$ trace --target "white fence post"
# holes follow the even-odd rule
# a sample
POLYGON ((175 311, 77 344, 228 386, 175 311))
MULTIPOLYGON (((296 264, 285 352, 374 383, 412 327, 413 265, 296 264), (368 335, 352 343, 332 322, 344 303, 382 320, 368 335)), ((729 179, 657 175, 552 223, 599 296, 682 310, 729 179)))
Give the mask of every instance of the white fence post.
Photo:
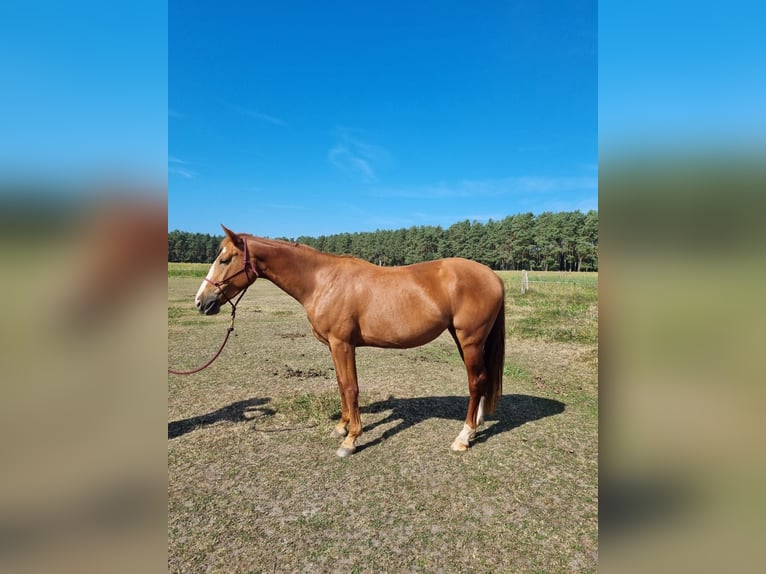
POLYGON ((528 272, 525 270, 522 271, 521 286, 521 293, 524 294, 528 291, 529 287, 528 272))

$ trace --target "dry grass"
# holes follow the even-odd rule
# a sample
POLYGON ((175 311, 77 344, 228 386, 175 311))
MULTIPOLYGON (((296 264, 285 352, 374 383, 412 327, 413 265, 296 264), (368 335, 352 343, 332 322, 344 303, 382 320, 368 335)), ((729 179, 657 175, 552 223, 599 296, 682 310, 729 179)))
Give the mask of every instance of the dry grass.
MULTIPOLYGON (((197 376, 169 378, 168 473, 168 563, 170 572, 552 572, 588 572, 597 570, 597 339, 555 341, 543 334, 516 330, 512 322, 544 313, 538 299, 523 300, 509 287, 505 396, 469 451, 455 454, 448 447, 460 430, 467 405, 466 373, 448 334, 425 346, 410 350, 359 349, 358 358, 364 431, 358 452, 346 460, 334 456, 339 441, 329 436, 340 407, 329 350, 313 338, 301 306, 265 280, 256 282, 239 306, 235 335, 217 362, 197 376)), ((169 277, 169 364, 176 369, 201 365, 216 349, 229 322, 225 310, 218 317, 199 317, 191 302, 200 280, 192 277, 169 277)), ((546 321, 583 322, 584 333, 596 330, 597 317, 588 306, 572 307, 574 315, 546 321)))

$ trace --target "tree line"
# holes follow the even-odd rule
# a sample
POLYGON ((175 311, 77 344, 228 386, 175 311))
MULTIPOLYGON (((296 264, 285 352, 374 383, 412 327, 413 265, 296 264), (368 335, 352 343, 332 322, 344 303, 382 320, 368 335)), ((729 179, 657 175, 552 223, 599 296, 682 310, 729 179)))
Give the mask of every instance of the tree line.
MULTIPOLYGON (((598 271, 598 212, 594 210, 583 213, 578 210, 569 212, 545 212, 536 216, 531 213, 518 214, 484 223, 467 220, 456 223, 445 229, 440 226, 415 226, 404 229, 322 235, 318 237, 276 238, 305 244, 328 253, 352 255, 385 266, 404 265, 446 257, 462 257, 483 263, 496 270, 598 271)), ((216 256, 222 236, 187 232, 175 230, 168 233, 168 259, 172 262, 211 262, 216 256)))

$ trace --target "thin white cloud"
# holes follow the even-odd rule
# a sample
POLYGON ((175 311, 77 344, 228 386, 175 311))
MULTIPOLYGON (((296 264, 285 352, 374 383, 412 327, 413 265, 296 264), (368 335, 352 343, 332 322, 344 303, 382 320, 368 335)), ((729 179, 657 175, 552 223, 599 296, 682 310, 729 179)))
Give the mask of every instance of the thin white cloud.
POLYGON ((245 116, 277 126, 282 127, 287 127, 287 122, 276 116, 229 103, 228 106, 235 111, 245 116))
POLYGON ((256 119, 258 119, 272 124, 277 126, 284 127, 288 126, 286 122, 280 118, 271 115, 250 110, 245 110, 244 114, 256 119))
POLYGON ((185 179, 192 179, 196 177, 197 173, 187 169, 178 167, 168 167, 168 173, 177 175, 185 179))
POLYGON ((358 176, 365 183, 371 183, 377 180, 374 169, 369 161, 345 145, 339 144, 332 148, 328 153, 328 160, 336 167, 347 173, 358 176))
POLYGON ((190 163, 174 156, 168 155, 168 174, 172 174, 177 175, 185 179, 192 179, 199 174, 189 168, 190 163))
POLYGON ((381 147, 364 140, 359 137, 360 130, 354 130, 346 128, 337 128, 337 142, 329 151, 327 155, 329 162, 343 172, 364 183, 375 183, 378 179, 377 170, 391 162, 391 155, 388 151, 381 147))

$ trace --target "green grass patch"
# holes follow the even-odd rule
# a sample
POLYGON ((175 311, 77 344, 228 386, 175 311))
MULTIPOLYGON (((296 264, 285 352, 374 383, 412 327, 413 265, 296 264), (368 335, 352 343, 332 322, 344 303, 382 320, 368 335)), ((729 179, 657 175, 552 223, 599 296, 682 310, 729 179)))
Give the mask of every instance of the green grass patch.
POLYGON ((186 319, 179 321, 178 325, 185 326, 206 326, 210 325, 210 321, 203 318, 197 319, 186 319))
POLYGON ((203 263, 176 263, 168 262, 168 277, 195 277, 204 278, 207 274, 211 264, 203 263))
POLYGON ((585 287, 597 288, 598 282, 598 273, 567 273, 557 272, 541 273, 529 272, 528 277, 531 290, 535 283, 570 285, 575 285, 585 287))
POLYGON ((530 373, 520 365, 514 363, 506 362, 503 371, 503 375, 506 377, 510 377, 517 381, 526 380, 530 378, 530 373))
POLYGON ((294 314, 293 310, 289 309, 279 309, 272 311, 272 315, 276 317, 283 317, 287 316, 292 315, 294 314))
POLYGON ((186 309, 180 306, 168 306, 168 319, 171 320, 176 319, 182 316, 187 313, 186 309))
POLYGON ((174 325, 180 325, 185 326, 209 324, 211 322, 202 318, 194 307, 187 304, 188 305, 168 305, 168 323, 174 325))
POLYGON ((276 411, 287 416, 291 420, 316 423, 325 422, 340 418, 341 407, 340 394, 336 391, 322 393, 304 393, 274 402, 273 407, 276 411))
POLYGON ((551 342, 571 342, 589 345, 595 345, 598 341, 598 295, 596 286, 567 285, 555 284, 543 286, 539 284, 523 295, 514 294, 510 303, 523 315, 509 323, 508 327, 510 332, 522 338, 539 339, 551 342))

